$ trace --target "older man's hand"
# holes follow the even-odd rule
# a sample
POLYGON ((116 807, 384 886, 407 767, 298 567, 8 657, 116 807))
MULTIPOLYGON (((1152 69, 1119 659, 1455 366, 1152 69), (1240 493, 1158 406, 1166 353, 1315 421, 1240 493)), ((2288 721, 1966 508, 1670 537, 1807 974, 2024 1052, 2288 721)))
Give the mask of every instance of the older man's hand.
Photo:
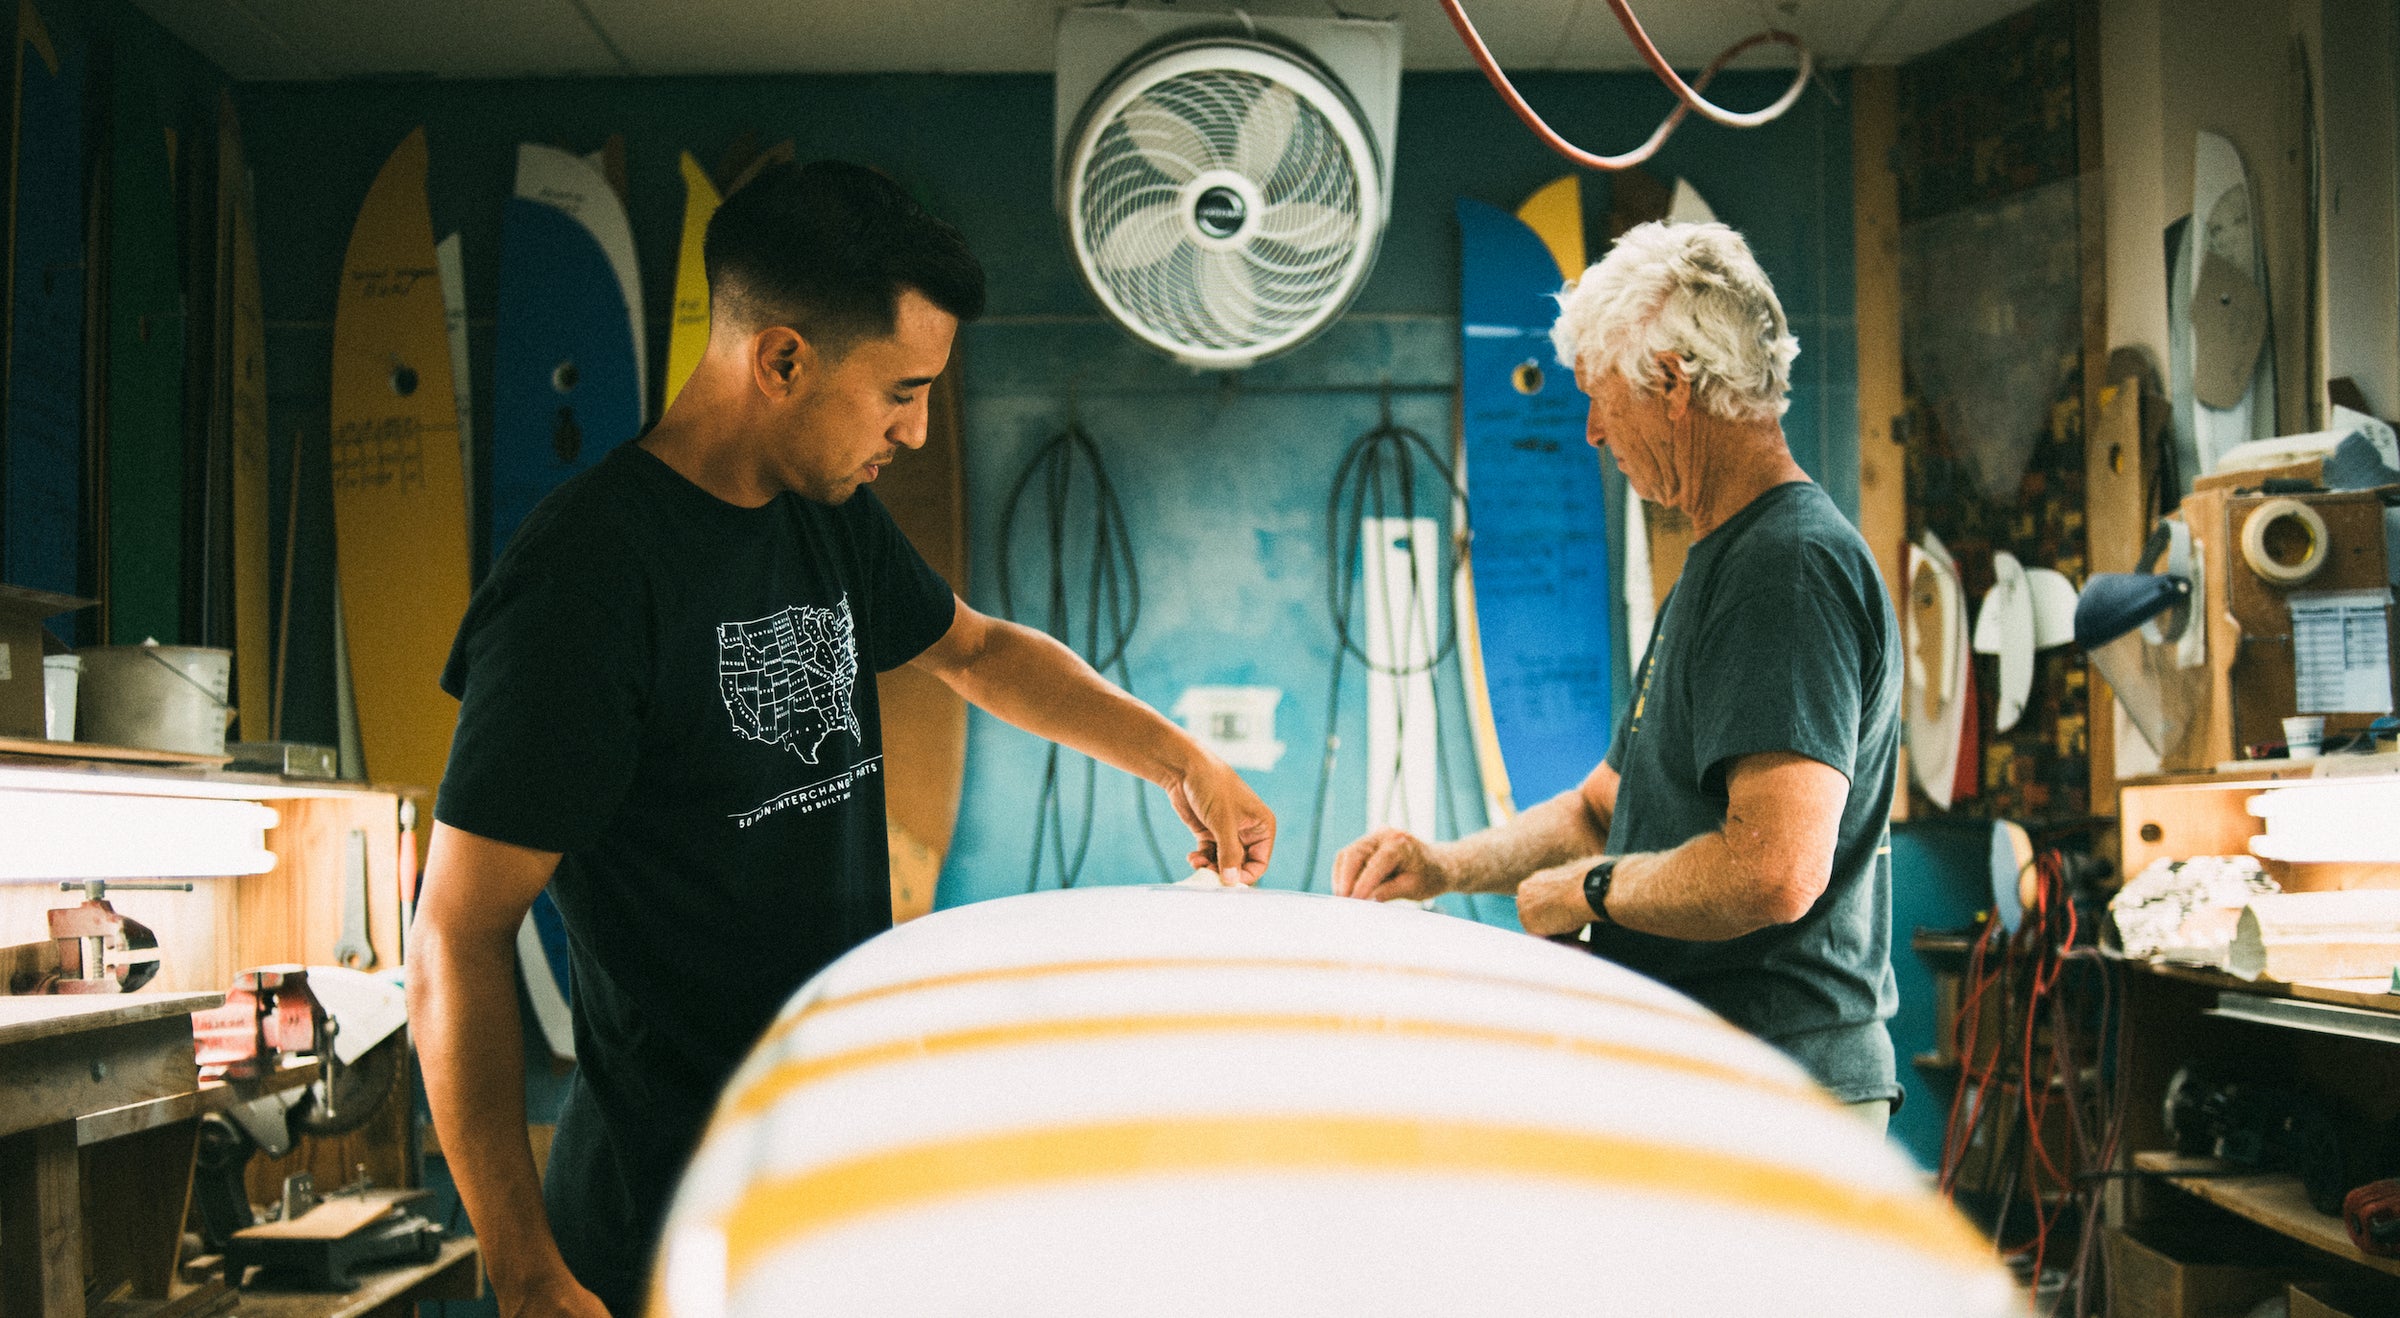
POLYGON ((1583 880, 1592 864, 1587 858, 1539 871, 1522 881, 1517 890, 1518 917, 1526 932, 1545 937, 1571 934, 1592 922, 1595 916, 1584 897, 1583 880))
POLYGON ((1454 880, 1438 846, 1404 830, 1386 828, 1372 832, 1340 850, 1334 861, 1333 890, 1336 895, 1371 900, 1424 900, 1452 890, 1454 880))

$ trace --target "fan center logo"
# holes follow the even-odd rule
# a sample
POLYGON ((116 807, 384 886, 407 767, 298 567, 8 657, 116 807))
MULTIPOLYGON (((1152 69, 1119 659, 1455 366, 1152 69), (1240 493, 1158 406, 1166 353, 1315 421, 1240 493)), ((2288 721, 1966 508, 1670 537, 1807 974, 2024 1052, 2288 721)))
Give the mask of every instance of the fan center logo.
POLYGON ((1194 203, 1194 221, 1203 233, 1214 239, 1230 238, 1241 230, 1247 219, 1247 207, 1241 195, 1232 188, 1221 185, 1207 188, 1199 194, 1194 203))
POLYGON ((720 692, 737 736, 783 747, 808 764, 817 764, 824 741, 838 729, 863 745, 863 733, 852 703, 858 670, 852 612, 845 597, 834 607, 794 606, 754 621, 718 625, 720 692))

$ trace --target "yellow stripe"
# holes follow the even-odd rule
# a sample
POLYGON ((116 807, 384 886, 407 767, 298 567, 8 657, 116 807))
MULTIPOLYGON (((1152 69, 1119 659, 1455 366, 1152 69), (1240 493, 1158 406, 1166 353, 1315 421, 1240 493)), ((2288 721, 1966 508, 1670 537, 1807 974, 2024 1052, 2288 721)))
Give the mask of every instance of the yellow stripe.
POLYGON ((867 1217, 974 1195, 1123 1177, 1244 1171, 1491 1175, 1580 1183, 1719 1204, 1748 1214, 1765 1212, 1838 1231, 1881 1238, 1967 1271, 1989 1269, 1989 1249, 1955 1213, 1924 1194, 1883 1192, 1740 1156, 1613 1136, 1435 1119, 1265 1116, 1128 1121, 980 1135, 881 1152, 747 1187, 722 1220, 729 1292, 769 1256, 807 1238, 867 1217))
POLYGON ((1206 1033, 1265 1034, 1272 1033, 1377 1034, 1446 1041, 1525 1047, 1676 1072, 1811 1101, 1826 1101, 1813 1085, 1789 1083, 1723 1064, 1658 1050, 1533 1031, 1439 1022, 1386 1019, 1329 1013, 1211 1013, 1084 1018, 1008 1023, 896 1040, 817 1058, 782 1062, 727 1097, 723 1115, 746 1119, 774 1106, 794 1091, 826 1079, 886 1065, 1009 1047, 1206 1033))
POLYGON ((1043 963, 975 970, 928 977, 821 999, 770 1026, 760 1041, 761 1048, 825 1013, 857 1005, 915 993, 956 987, 1127 972, 1191 970, 1358 972, 1437 979, 1445 982, 1487 985, 1549 994, 1597 1004, 1646 1011, 1702 1027, 1740 1033, 1713 1015, 1649 1000, 1520 979, 1483 972, 1336 960, 1298 960, 1263 957, 1149 957, 1043 963))

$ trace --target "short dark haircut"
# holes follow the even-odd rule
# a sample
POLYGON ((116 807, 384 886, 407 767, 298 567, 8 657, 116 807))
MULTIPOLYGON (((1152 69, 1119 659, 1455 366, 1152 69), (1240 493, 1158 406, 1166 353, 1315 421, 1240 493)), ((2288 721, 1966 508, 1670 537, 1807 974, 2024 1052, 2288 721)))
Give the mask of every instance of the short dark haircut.
POLYGON ((890 179, 866 166, 823 159, 800 167, 787 162, 769 166, 724 201, 707 226, 703 256, 712 299, 755 325, 786 324, 828 357, 837 359, 861 341, 893 333, 901 290, 913 289, 963 322, 981 315, 985 301, 984 271, 956 228, 928 212, 890 179))

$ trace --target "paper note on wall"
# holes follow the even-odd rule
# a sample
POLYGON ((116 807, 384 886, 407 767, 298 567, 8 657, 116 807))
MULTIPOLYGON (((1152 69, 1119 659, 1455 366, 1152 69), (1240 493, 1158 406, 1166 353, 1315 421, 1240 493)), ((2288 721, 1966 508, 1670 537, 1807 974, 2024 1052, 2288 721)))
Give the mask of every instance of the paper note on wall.
POLYGON ((2297 708, 2303 713, 2388 713, 2393 709, 2388 638, 2389 591, 2298 592, 2288 597, 2295 660, 2297 708))

